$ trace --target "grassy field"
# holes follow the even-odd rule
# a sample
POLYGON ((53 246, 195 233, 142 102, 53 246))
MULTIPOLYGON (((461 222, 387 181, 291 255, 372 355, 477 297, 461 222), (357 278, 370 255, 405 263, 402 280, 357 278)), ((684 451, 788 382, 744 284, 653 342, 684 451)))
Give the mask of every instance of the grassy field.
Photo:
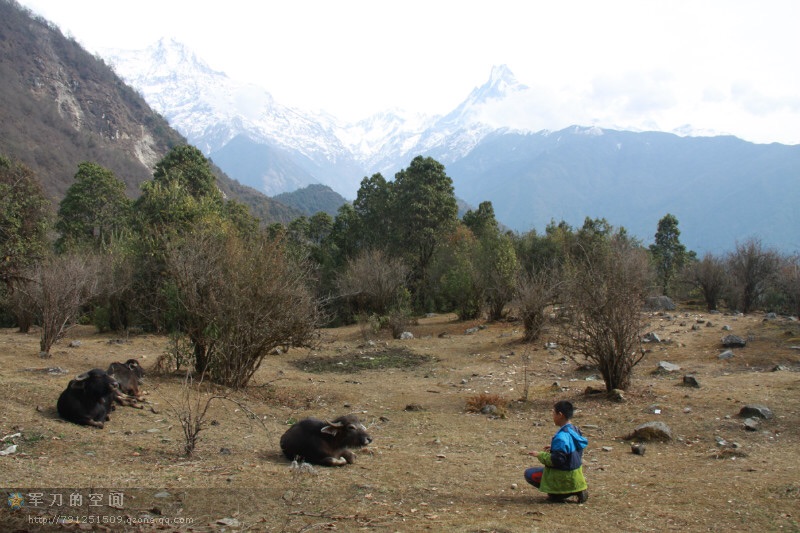
POLYGON ((451 314, 424 318, 410 328, 415 339, 366 338, 359 326, 322 330, 317 347, 268 357, 247 390, 233 392, 204 384, 188 387, 181 372, 157 372, 157 361, 167 348, 167 338, 142 334, 123 339, 85 327, 75 328, 54 349, 51 359, 38 358, 38 334, 0 330, 0 437, 6 437, 0 450, 16 443, 16 451, 0 458, 0 487, 27 500, 19 511, 3 505, 0 518, 3 531, 157 530, 178 531, 456 531, 479 532, 556 531, 799 531, 800 525, 800 326, 797 321, 750 316, 703 315, 692 311, 645 315, 648 327, 666 342, 651 344, 622 403, 583 393, 588 386, 603 388, 595 370, 580 367, 556 350, 545 348, 548 333, 535 345, 522 344, 520 323, 495 323, 468 335, 466 331, 480 322, 459 322, 451 314), (60 393, 75 374, 134 357, 146 368, 147 405, 141 410, 118 407, 102 431, 61 421, 54 406, 60 393), (521 473, 536 462, 526 453, 548 444, 555 430, 550 413, 553 402, 570 399, 578 409, 574 419, 591 441, 583 459, 590 495, 587 504, 547 504, 544 495, 525 483, 521 473), (356 412, 375 440, 351 465, 339 468, 293 466, 279 454, 278 440, 289 424, 304 417, 330 418, 356 412), (672 429, 673 441, 648 444, 645 455, 634 455, 624 437, 640 424, 658 419, 672 429), (208 404, 195 454, 187 458, 180 417, 197 414, 208 404), (745 404, 766 404, 775 415, 748 432, 738 414, 745 404), (490 415, 467 411, 481 394, 507 401, 507 406, 490 415), (730 332, 750 340, 728 360, 720 359, 721 337, 730 332), (669 374, 653 374, 659 360, 678 364, 682 370, 669 374), (683 386, 683 375, 695 375, 701 388, 683 386))

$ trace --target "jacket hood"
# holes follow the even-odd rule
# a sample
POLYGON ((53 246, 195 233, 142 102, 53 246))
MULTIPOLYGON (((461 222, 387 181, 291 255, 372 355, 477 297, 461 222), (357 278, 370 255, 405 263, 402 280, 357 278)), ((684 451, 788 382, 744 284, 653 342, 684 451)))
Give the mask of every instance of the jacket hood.
POLYGON ((579 429, 571 424, 567 424, 562 428, 562 432, 563 432, 570 436, 572 440, 576 450, 583 450, 588 444, 588 439, 581 434, 579 429))

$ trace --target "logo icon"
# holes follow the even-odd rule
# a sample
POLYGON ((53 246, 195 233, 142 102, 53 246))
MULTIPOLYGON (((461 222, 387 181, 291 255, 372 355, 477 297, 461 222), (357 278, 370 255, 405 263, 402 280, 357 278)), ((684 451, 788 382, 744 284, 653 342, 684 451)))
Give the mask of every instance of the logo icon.
POLYGON ((25 501, 23 495, 19 492, 15 492, 9 494, 7 502, 9 506, 12 510, 19 510, 25 505, 25 501))

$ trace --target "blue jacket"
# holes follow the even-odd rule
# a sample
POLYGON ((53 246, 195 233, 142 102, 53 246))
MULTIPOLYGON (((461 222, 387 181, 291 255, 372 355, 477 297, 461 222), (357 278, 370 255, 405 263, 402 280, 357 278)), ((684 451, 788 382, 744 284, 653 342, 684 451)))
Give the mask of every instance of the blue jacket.
POLYGON ((539 490, 543 492, 554 494, 571 494, 587 489, 587 484, 582 471, 582 456, 584 448, 588 445, 588 440, 583 436, 578 428, 570 424, 564 424, 552 439, 550 451, 538 453, 538 460, 545 465, 539 490))
POLYGON ((581 434, 580 430, 568 422, 555 434, 551 442, 550 456, 552 468, 560 470, 574 470, 578 468, 582 465, 582 456, 584 448, 588 445, 588 440, 581 434))

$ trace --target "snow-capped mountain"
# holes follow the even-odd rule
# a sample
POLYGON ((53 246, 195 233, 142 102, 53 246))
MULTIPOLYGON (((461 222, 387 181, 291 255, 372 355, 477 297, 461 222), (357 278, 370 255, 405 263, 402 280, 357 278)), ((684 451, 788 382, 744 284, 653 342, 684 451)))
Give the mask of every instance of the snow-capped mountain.
POLYGON ((494 67, 486 84, 473 90, 461 105, 445 116, 429 116, 392 109, 372 116, 353 124, 346 124, 327 114, 315 114, 284 106, 277 102, 266 89, 250 84, 240 83, 211 68, 184 45, 171 39, 162 39, 147 49, 135 51, 110 50, 105 54, 118 74, 140 91, 147 101, 193 144, 210 156, 231 176, 270 195, 294 190, 314 182, 326 184, 346 197, 353 198, 363 176, 381 171, 390 177, 418 154, 429 154, 446 164, 464 156, 488 134, 497 129, 482 120, 487 106, 525 89, 506 66, 494 67), (254 158, 263 158, 266 151, 277 151, 293 161, 297 168, 291 173, 294 178, 257 163, 249 168, 226 168, 227 146, 237 138, 236 151, 239 160, 245 145, 254 158))
POLYGON ((311 113, 281 105, 262 87, 240 83, 212 69, 178 42, 163 40, 145 51, 108 53, 109 63, 191 142, 205 151, 228 176, 272 196, 318 184, 326 185, 347 199, 354 199, 362 178, 378 171, 390 180, 417 155, 430 156, 445 165, 458 197, 472 205, 491 200, 499 221, 515 231, 541 230, 554 219, 580 226, 585 217, 602 217, 644 240, 653 235, 658 220, 668 212, 679 218, 686 245, 697 251, 731 249, 736 240, 756 235, 781 248, 797 250, 800 146, 757 145, 729 136, 717 136, 685 126, 672 133, 581 125, 564 127, 556 131, 525 129, 531 113, 548 113, 534 91, 519 83, 507 66, 494 66, 486 83, 472 90, 458 107, 441 116, 425 116, 392 109, 350 125, 324 113, 311 113), (726 214, 742 198, 748 203, 732 217, 708 213, 726 214))

